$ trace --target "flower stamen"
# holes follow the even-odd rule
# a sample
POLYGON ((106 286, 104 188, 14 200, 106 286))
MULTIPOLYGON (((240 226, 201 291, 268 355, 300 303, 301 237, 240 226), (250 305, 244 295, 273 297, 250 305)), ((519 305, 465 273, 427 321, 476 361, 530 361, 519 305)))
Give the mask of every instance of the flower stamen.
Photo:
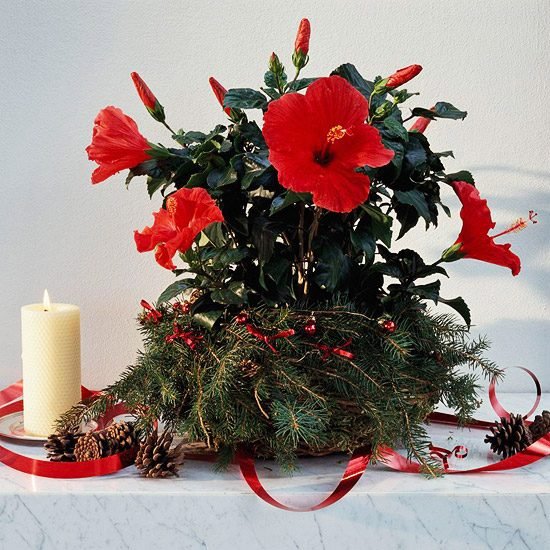
POLYGON ((342 127, 344 126, 338 125, 331 127, 326 136, 327 143, 334 144, 338 140, 342 139, 349 131, 342 127))
POLYGON ((508 228, 501 232, 491 237, 492 239, 511 233, 515 233, 521 231, 527 227, 529 222, 535 224, 539 221, 535 219, 538 214, 530 209, 529 214, 527 219, 521 217, 511 224, 508 228))
POLYGON ((166 202, 166 209, 172 216, 175 214, 177 206, 177 201, 174 197, 169 197, 166 202))

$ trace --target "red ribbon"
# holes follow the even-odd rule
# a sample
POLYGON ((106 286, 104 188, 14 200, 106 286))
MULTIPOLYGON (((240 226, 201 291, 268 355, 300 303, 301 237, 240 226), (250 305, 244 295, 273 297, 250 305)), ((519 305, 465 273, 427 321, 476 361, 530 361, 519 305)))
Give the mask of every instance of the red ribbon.
MULTIPOLYGON (((120 453, 104 458, 83 462, 54 462, 29 457, 18 453, 0 445, 0 462, 12 468, 28 474, 54 478, 79 478, 110 474, 128 466, 133 463, 137 450, 132 448, 120 453)), ((23 411, 22 390, 22 384, 20 380, 0 392, 0 418, 13 413, 23 411)), ((108 410, 98 423, 100 428, 118 415, 128 411, 123 404, 118 404, 108 410)), ((82 387, 82 398, 86 399, 99 393, 82 387)))
POLYGON ((353 339, 349 338, 345 343, 339 346, 333 347, 327 345, 322 343, 315 344, 315 347, 322 352, 322 360, 325 361, 332 355, 336 355, 342 357, 350 359, 354 359, 354 354, 343 349, 351 345, 353 339))
MULTIPOLYGON (((496 395, 496 381, 494 378, 490 383, 488 391, 490 402, 494 410, 499 417, 510 418, 510 413, 503 408, 496 395)), ((540 382, 534 373, 529 369, 522 367, 513 367, 522 370, 529 375, 535 384, 537 395, 534 404, 528 413, 524 415, 524 419, 528 419, 535 411, 537 409, 541 399, 542 392, 540 382)))
POLYGON ((166 336, 165 340, 169 343, 173 342, 176 340, 181 340, 188 345, 191 350, 194 350, 198 344, 203 338, 203 336, 195 331, 191 330, 183 331, 180 326, 176 323, 174 323, 173 333, 166 336))
POLYGON ((468 454, 468 449, 461 445, 457 445, 451 450, 446 449, 441 447, 434 446, 430 444, 430 456, 433 458, 439 458, 443 464, 445 471, 449 469, 448 461, 449 457, 453 456, 459 459, 465 458, 468 454))
POLYGON ((140 305, 146 310, 150 312, 146 315, 146 318, 154 323, 158 323, 162 318, 162 313, 156 309, 151 306, 145 299, 141 300, 140 305))
POLYGON ((266 344, 275 354, 279 353, 276 349, 270 342, 282 338, 287 338, 295 335, 296 330, 292 329, 283 330, 274 335, 268 335, 264 333, 256 327, 249 322, 246 326, 248 332, 255 337, 266 344))
POLYGON ((298 512, 306 512, 319 510, 333 504, 347 495, 360 479, 368 466, 371 456, 370 450, 364 449, 359 449, 354 452, 347 465, 345 471, 336 487, 329 496, 316 505, 300 508, 295 507, 283 504, 270 495, 263 486, 258 476, 255 464, 254 459, 250 453, 243 450, 240 450, 237 456, 237 461, 244 479, 248 485, 256 495, 269 504, 282 510, 298 512))
MULTIPOLYGON (((112 473, 131 464, 135 457, 136 449, 131 449, 119 454, 93 461, 61 463, 35 459, 21 455, 0 446, 0 462, 26 473, 55 478, 87 477, 112 473)), ((240 449, 236 458, 245 481, 256 495, 269 504, 283 510, 300 512, 320 510, 340 500, 356 485, 368 466, 371 456, 370 450, 360 448, 354 452, 339 483, 332 493, 317 505, 299 508, 283 504, 270 495, 263 486, 258 476, 253 456, 247 451, 240 449)), ((550 431, 523 451, 499 462, 465 470, 453 470, 448 467, 448 457, 465 458, 467 454, 467 448, 459 445, 450 450, 439 447, 431 447, 432 456, 440 458, 447 474, 460 474, 510 470, 528 465, 550 455, 550 431)), ((387 466, 395 470, 408 473, 421 473, 421 465, 387 447, 380 447, 379 451, 383 461, 387 466)), ((23 410, 22 400, 16 400, 22 396, 22 383, 18 382, 0 391, 0 417, 23 410)), ((456 416, 450 414, 434 412, 427 419, 434 423, 457 426, 459 421, 456 416)), ((497 399, 495 389, 496 384, 492 383, 489 392, 493 408, 499 416, 510 416, 497 399)), ((101 424, 105 424, 113 417, 126 411, 123 404, 119 404, 108 410, 101 424)), ((493 426, 492 422, 474 419, 465 425, 469 428, 487 429, 493 426)), ((532 372, 522 367, 518 367, 528 373, 534 381, 537 388, 536 404, 526 416, 526 418, 534 411, 540 400, 541 393, 540 384, 532 372)), ((82 398, 98 394, 82 387, 82 398)), ((292 336, 289 331, 285 331, 269 338, 292 336)), ((192 459, 206 460, 199 456, 187 456, 192 459)), ((269 341, 264 340, 262 335, 262 341, 269 345, 269 341)))

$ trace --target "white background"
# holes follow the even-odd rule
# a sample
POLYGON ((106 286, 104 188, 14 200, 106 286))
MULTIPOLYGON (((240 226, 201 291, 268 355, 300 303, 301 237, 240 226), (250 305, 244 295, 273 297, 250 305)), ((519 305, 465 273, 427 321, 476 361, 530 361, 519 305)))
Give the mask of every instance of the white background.
MULTIPOLYGON (((122 174, 94 187, 89 183, 92 168, 83 152, 91 137, 92 122, 99 108, 116 104, 136 120, 149 141, 171 141, 165 130, 148 116, 135 93, 128 73, 137 70, 164 104, 170 125, 204 131, 225 120, 208 86, 208 76, 215 75, 226 87, 259 86, 270 52, 274 49, 288 66, 299 18, 308 16, 312 22, 311 57, 306 76, 324 76, 341 63, 351 61, 368 78, 417 62, 425 71, 407 87, 423 94, 411 104, 427 107, 442 99, 470 112, 465 122, 437 121, 426 133, 436 151, 453 150, 457 160, 448 160, 447 170, 471 169, 500 229, 532 208, 538 210, 540 223, 509 239, 524 264, 521 274, 514 279, 508 270, 468 259, 448 266, 451 279, 443 281, 443 296, 463 295, 471 307, 476 330, 488 334, 494 344, 490 356, 503 366, 524 365, 534 369, 550 390, 548 288, 549 137, 549 1, 338 1, 113 1, 1 1, 0 68, 1 97, 0 124, 1 195, 0 206, 0 388, 20 377, 20 305, 40 300, 46 286, 54 300, 78 304, 82 310, 84 383, 95 388, 111 382, 134 357, 141 343, 134 322, 141 297, 153 301, 172 280, 172 275, 155 264, 152 254, 136 254, 131 231, 149 224, 160 203, 149 201, 141 180, 135 180, 127 192, 122 174)), ((456 198, 447 192, 445 199, 455 217, 427 235, 420 227, 399 247, 415 246, 432 262, 459 232, 456 198)), ((527 379, 512 376, 503 389, 531 389, 527 379)))

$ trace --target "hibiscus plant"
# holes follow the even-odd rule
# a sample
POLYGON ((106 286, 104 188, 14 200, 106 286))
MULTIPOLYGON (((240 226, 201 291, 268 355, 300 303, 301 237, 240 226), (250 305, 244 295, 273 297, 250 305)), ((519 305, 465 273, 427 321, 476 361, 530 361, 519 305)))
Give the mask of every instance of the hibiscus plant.
MULTIPOLYGON (((140 134, 135 122, 116 107, 106 107, 96 117, 89 158, 99 164, 91 179, 96 184, 124 169, 130 169, 125 183, 144 175, 149 196, 161 195, 162 203, 151 225, 134 233, 138 252, 154 251, 156 262, 180 277, 163 292, 154 308, 147 303, 141 319, 150 347, 141 364, 145 370, 158 360, 159 404, 143 390, 112 390, 116 397, 147 405, 189 433, 230 444, 242 441, 267 441, 279 456, 292 442, 293 450, 330 440, 333 448, 348 448, 358 443, 357 436, 390 442, 406 416, 408 425, 419 423, 442 396, 467 415, 475 404, 475 382, 458 374, 454 366, 472 362, 493 376, 500 371, 478 357, 485 345, 470 347, 447 334, 463 335, 466 329, 429 317, 426 304, 442 302, 455 309, 469 327, 470 312, 461 297, 440 296, 440 275, 447 275, 443 263, 469 257, 509 268, 514 276, 520 271, 520 261, 507 244, 495 244, 494 238, 526 226, 524 218, 496 236, 487 235, 494 226, 486 201, 481 198, 470 172, 446 173, 443 162, 452 152, 434 152, 424 132, 432 121, 465 119, 467 113, 446 102, 405 111, 403 105, 417 94, 402 87, 423 70, 413 64, 386 77, 366 78, 349 62, 334 69, 329 76, 307 77, 302 74, 309 61, 310 24, 305 18, 300 24, 292 58, 293 72, 289 75, 276 53, 271 54, 260 89, 234 88, 227 90, 212 77, 209 83, 228 121, 209 132, 175 130, 167 123, 165 109, 137 73, 131 74, 137 90, 150 115, 166 127, 174 143, 170 147, 152 143, 140 134), (232 373, 205 375, 211 362, 186 381, 174 382, 180 359, 166 345, 180 343, 179 354, 196 366, 201 350, 221 349, 213 361, 227 361, 237 370, 259 361, 258 342, 264 346, 262 360, 281 376, 256 381, 248 396, 234 397, 243 388, 232 373), (393 250, 395 242, 420 223, 427 229, 437 226, 441 213, 448 215, 456 196, 461 204, 462 228, 456 240, 435 260, 427 263, 414 249, 393 250), (358 390, 351 424, 366 421, 356 437, 329 422, 344 393, 347 405, 358 390), (420 379, 426 384, 415 391, 421 406, 406 399, 394 404, 392 395, 402 396, 420 379), (311 364, 311 370, 301 370, 279 354, 284 348, 290 354, 302 349, 301 365, 311 364), (220 420, 220 410, 237 399, 250 404, 220 420), (224 398, 209 414, 200 400, 204 390, 213 400, 224 398), (315 334, 321 311, 326 330, 319 341, 306 340, 315 334), (324 380, 313 375, 319 355, 326 363, 324 380), (200 399, 185 406, 178 402, 191 393, 200 399), (288 420, 297 416, 303 419, 302 432, 288 420), (321 424, 305 429, 313 414, 321 424), (399 384, 398 363, 403 365, 403 388, 399 384), (357 312, 362 318, 343 316, 342 311, 357 312), (331 361, 340 362, 331 380, 331 361), (384 407, 384 424, 374 412, 384 407), (368 363, 353 363, 354 353, 368 363), (255 410, 254 423, 244 410, 255 410), (355 378, 358 371, 364 372, 368 380, 355 378), (200 378, 199 389, 186 391, 200 378), (372 429, 374 420, 387 428, 372 429), (335 383, 321 392, 318 385, 335 383), (382 369, 376 379, 374 363, 382 369), (365 411, 370 398, 376 402, 365 411), (298 335, 297 326, 307 329, 298 335)), ((152 383, 152 376, 141 376, 140 384, 152 383)))

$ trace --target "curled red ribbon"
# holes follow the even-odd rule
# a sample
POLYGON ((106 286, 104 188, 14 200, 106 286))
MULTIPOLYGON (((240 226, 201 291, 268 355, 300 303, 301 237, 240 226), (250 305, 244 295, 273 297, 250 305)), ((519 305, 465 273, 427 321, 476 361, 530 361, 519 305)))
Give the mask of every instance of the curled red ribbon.
POLYGON ((444 449, 446 448, 434 446, 430 444, 430 456, 433 458, 439 458, 441 461, 446 471, 449 469, 449 465, 448 461, 449 457, 453 456, 456 458, 461 459, 465 458, 468 454, 468 450, 465 446, 459 445, 455 446, 452 450, 444 449))
MULTIPOLYGON (((510 418, 510 413, 504 409, 504 408, 500 403, 496 395, 496 381, 494 378, 490 383, 488 392, 491 405, 498 416, 508 419, 510 418)), ((534 404, 527 414, 524 415, 524 419, 528 419, 535 411, 539 406, 542 394, 541 386, 539 381, 535 374, 530 370, 526 368, 517 366, 519 367, 513 367, 522 370, 529 375, 535 384, 537 395, 534 404)))
POLYGON ((275 354, 279 353, 275 347, 270 342, 282 338, 287 338, 295 335, 296 330, 292 329, 283 330, 274 335, 268 335, 264 333, 256 327, 249 322, 246 326, 247 331, 252 335, 258 339, 266 344, 275 354))
POLYGON ((283 504, 270 495, 263 486, 258 476, 253 456, 248 452, 241 449, 236 457, 243 477, 248 485, 256 495, 269 504, 283 510, 297 512, 307 512, 319 510, 333 504, 347 495, 360 479, 368 466, 371 456, 371 451, 368 449, 359 449, 355 451, 348 462, 345 471, 336 487, 329 496, 316 505, 299 508, 283 504))
POLYGON ((140 303, 140 304, 143 308, 149 312, 146 316, 146 318, 154 323, 158 323, 162 317, 162 313, 151 306, 146 300, 142 299, 140 303))
POLYGON ((315 347, 322 352, 322 360, 325 361, 332 355, 336 355, 342 357, 350 359, 354 359, 354 354, 351 352, 343 349, 350 346, 353 340, 350 337, 346 342, 339 346, 333 347, 327 345, 322 343, 315 344, 315 347))
POLYGON ((176 323, 174 323, 173 333, 165 337, 166 342, 171 343, 177 340, 183 341, 192 350, 194 350, 198 344, 203 338, 202 335, 193 330, 182 330, 180 326, 176 323))
MULTIPOLYGON (((29 457, 18 453, 0 445, 0 462, 19 471, 29 474, 53 478, 79 478, 110 474, 131 465, 134 461, 137 450, 132 448, 120 453, 104 458, 83 462, 54 462, 29 457)), ((22 384, 20 380, 0 392, 0 418, 16 412, 23 412, 22 389, 22 384)), ((117 404, 105 413, 99 423, 100 428, 116 416, 128 412, 123 404, 117 404)), ((99 394, 82 386, 82 398, 85 399, 99 394)))
MULTIPOLYGON (((56 478, 87 477, 112 473, 133 463, 136 450, 132 449, 109 457, 87 462, 59 463, 35 459, 18 454, 0 445, 0 462, 25 473, 56 478)), ((371 449, 359 449, 354 452, 339 483, 332 493, 317 505, 303 508, 298 508, 283 504, 269 494, 262 484, 257 473, 253 456, 247 451, 240 449, 236 458, 245 481, 256 495, 269 504, 284 510, 302 512, 319 510, 333 504, 344 497, 357 483, 367 468, 371 457, 371 449)), ((450 450, 439 447, 431 447, 432 456, 440 458, 447 474, 463 474, 510 470, 531 464, 550 455, 550 431, 523 451, 497 463, 488 464, 477 468, 462 470, 449 469, 448 459, 451 455, 461 459, 466 457, 468 449, 459 445, 450 450)), ((384 464, 395 470, 408 473, 421 473, 421 465, 387 447, 380 447, 379 452, 384 464)), ((23 410, 23 404, 20 398, 22 394, 22 383, 18 382, 0 391, 0 417, 23 410)), ((459 421, 456 416, 444 413, 434 412, 427 419, 434 423, 457 426, 459 421)), ((508 412, 499 404, 493 382, 489 391, 491 403, 498 416, 509 416, 508 412)), ((102 426, 115 416, 127 411, 122 403, 111 408, 102 420, 102 426)), ((469 428, 487 429, 493 426, 492 422, 474 419, 465 425, 469 428)), ((533 413, 539 403, 541 394, 540 383, 532 372, 522 367, 518 367, 527 372, 534 380, 537 390, 537 397, 535 405, 526 417, 533 413)), ((264 340, 265 335, 261 333, 261 339, 271 347, 269 339, 292 336, 294 331, 283 332, 264 340)), ((98 394, 82 387, 82 398, 98 394)), ((200 460, 211 460, 211 457, 188 456, 188 458, 200 460)))

